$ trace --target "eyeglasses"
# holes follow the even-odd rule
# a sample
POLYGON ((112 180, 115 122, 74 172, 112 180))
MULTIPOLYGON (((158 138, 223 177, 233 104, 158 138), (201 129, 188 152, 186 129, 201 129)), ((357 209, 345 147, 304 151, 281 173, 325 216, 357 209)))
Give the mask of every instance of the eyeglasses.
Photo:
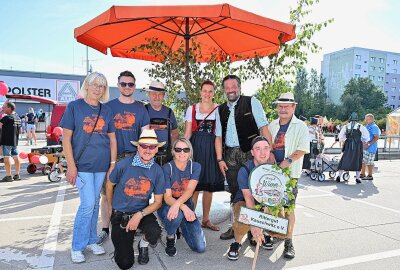
POLYGON ((176 147, 175 146, 174 151, 178 153, 183 151, 185 153, 189 153, 190 152, 190 148, 180 148, 176 147))
POLYGON ((90 84, 91 86, 97 89, 103 90, 107 87, 104 85, 100 85, 96 83, 92 83, 94 84, 90 84))
POLYGON ((158 146, 157 145, 153 145, 139 144, 139 146, 143 149, 148 149, 153 150, 157 148, 158 146))
POLYGON ((121 82, 118 84, 122 87, 126 87, 127 86, 131 88, 135 86, 135 83, 131 83, 121 82))

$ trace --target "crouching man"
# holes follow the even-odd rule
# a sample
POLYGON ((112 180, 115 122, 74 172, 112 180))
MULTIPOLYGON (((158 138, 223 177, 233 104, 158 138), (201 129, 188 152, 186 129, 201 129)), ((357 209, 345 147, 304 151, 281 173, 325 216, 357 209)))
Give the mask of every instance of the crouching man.
POLYGON ((262 136, 257 136, 252 141, 251 155, 253 156, 253 160, 247 161, 239 170, 237 178, 239 189, 233 201, 234 205, 234 215, 235 219, 233 224, 234 238, 235 241, 231 245, 227 255, 228 259, 233 260, 237 260, 239 257, 239 250, 240 250, 243 237, 247 234, 251 245, 256 245, 256 240, 251 239, 253 234, 256 239, 261 239, 262 243, 261 247, 268 250, 273 250, 273 241, 272 237, 261 231, 257 228, 249 225, 238 222, 241 207, 244 206, 253 210, 257 202, 256 202, 253 197, 249 187, 248 181, 250 173, 256 166, 267 163, 270 155, 271 148, 266 138, 262 136))
POLYGON ((163 146, 165 142, 159 143, 154 130, 143 130, 138 141, 132 142, 137 148, 137 154, 133 157, 128 157, 120 161, 110 175, 106 188, 107 201, 111 202, 108 209, 112 209, 111 218, 111 223, 112 227, 111 238, 115 249, 114 254, 114 259, 120 269, 128 269, 134 265, 134 255, 133 244, 135 231, 139 228, 143 233, 143 238, 139 241, 138 246, 139 253, 138 260, 139 264, 147 264, 149 261, 148 249, 149 243, 152 247, 156 245, 161 235, 161 229, 153 212, 161 207, 165 188, 164 174, 160 166, 154 162, 154 157, 157 152, 159 147, 163 146), (154 202, 149 205, 149 200, 154 192, 154 202))

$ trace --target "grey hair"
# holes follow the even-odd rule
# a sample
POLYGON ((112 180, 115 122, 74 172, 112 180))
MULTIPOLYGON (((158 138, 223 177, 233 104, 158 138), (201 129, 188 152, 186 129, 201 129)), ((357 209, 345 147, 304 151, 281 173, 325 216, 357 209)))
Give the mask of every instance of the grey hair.
POLYGON ((174 150, 178 142, 182 142, 186 144, 190 150, 190 154, 189 159, 192 159, 193 157, 193 148, 191 142, 187 139, 183 137, 178 138, 174 143, 173 143, 171 151, 173 157, 175 157, 175 150, 174 150))

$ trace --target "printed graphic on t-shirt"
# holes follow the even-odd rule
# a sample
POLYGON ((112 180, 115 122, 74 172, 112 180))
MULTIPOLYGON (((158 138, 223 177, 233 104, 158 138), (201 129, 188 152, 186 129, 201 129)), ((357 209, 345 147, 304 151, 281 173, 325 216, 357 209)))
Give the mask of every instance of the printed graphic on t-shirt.
POLYGON ((188 186, 190 178, 181 178, 181 184, 179 181, 175 181, 171 188, 172 195, 174 198, 178 198, 181 197, 186 190, 188 186))
POLYGON ((95 133, 100 134, 104 134, 104 132, 101 132, 103 129, 105 125, 105 122, 102 115, 100 117, 96 123, 97 115, 98 114, 94 114, 91 116, 87 116, 84 118, 83 125, 83 130, 87 133, 91 133, 92 131, 95 133), (95 130, 93 131, 95 123, 97 124, 96 125, 95 130))
POLYGON ((280 150, 284 151, 285 147, 285 132, 279 131, 274 141, 273 145, 273 149, 278 151, 280 150))
POLYGON ((164 118, 151 118, 150 121, 150 129, 159 130, 166 130, 168 126, 168 120, 164 118))
POLYGON ((139 176, 139 180, 137 180, 133 177, 128 180, 125 185, 124 192, 127 196, 140 199, 146 199, 148 198, 147 194, 150 190, 151 186, 151 182, 148 178, 141 176, 139 176))
POLYGON ((135 118, 135 113, 125 111, 124 114, 118 113, 115 115, 114 120, 114 124, 116 128, 117 129, 131 131, 133 131, 133 128, 132 128, 135 123, 136 117, 135 118))

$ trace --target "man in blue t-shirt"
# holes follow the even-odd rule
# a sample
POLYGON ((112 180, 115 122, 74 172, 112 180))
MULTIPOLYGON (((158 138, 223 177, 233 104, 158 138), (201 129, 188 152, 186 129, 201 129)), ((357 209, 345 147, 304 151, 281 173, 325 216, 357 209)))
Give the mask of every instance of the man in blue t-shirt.
MULTIPOLYGON (((120 93, 119 97, 108 102, 107 105, 111 108, 114 120, 116 138, 117 142, 117 161, 118 161, 126 157, 135 155, 136 151, 136 147, 129 142, 132 141, 137 141, 142 130, 149 127, 149 116, 142 102, 138 101, 135 101, 133 94, 135 89, 135 84, 136 80, 134 75, 129 71, 122 71, 118 78, 118 86, 120 93)), ((106 181, 104 181, 100 205, 102 230, 98 236, 97 244, 101 244, 108 239, 109 233, 109 226, 110 218, 108 214, 109 212, 106 205, 108 205, 105 194, 105 185, 106 181)))
POLYGON ((134 236, 137 229, 141 229, 143 233, 143 237, 138 244, 139 253, 138 260, 139 264, 147 264, 149 260, 148 249, 149 244, 155 247, 161 235, 161 229, 153 212, 161 207, 165 190, 165 183, 163 171, 159 165, 154 162, 154 157, 158 150, 158 148, 163 146, 165 142, 159 143, 154 130, 144 130, 140 136, 139 140, 132 142, 138 149, 137 154, 133 157, 128 157, 120 161, 110 175, 106 185, 106 193, 110 211, 112 228, 111 237, 115 249, 114 256, 114 260, 121 269, 129 269, 134 263, 134 252, 133 248, 134 236), (153 193, 155 198, 152 204, 148 203, 153 193))
POLYGON ((234 214, 235 219, 233 224, 234 240, 235 240, 230 246, 227 256, 229 260, 237 260, 239 256, 239 251, 241 247, 241 242, 246 233, 250 233, 248 237, 251 245, 256 245, 256 241, 262 242, 261 246, 265 249, 269 250, 273 250, 273 242, 272 237, 263 233, 262 229, 238 222, 241 206, 253 209, 256 204, 249 187, 249 181, 248 179, 251 171, 258 165, 267 163, 270 155, 271 147, 266 138, 262 136, 257 136, 252 140, 251 147, 251 154, 253 159, 246 162, 239 170, 237 178, 239 189, 233 200, 234 214), (251 236, 256 239, 252 241, 251 236))
POLYGON ((380 129, 375 123, 374 114, 366 114, 365 119, 366 127, 370 135, 369 139, 364 145, 362 164, 361 177, 364 180, 373 180, 373 170, 375 157, 378 147, 377 141, 379 140, 380 133, 380 129), (368 176, 365 175, 366 171, 366 167, 368 167, 368 176))
POLYGON ((172 160, 171 150, 171 146, 176 139, 177 139, 179 135, 178 130, 178 125, 174 113, 171 108, 167 107, 163 105, 163 101, 165 96, 165 88, 164 84, 158 81, 152 81, 149 87, 143 89, 148 91, 149 100, 149 104, 146 104, 145 106, 149 114, 150 120, 150 129, 154 129, 156 133, 159 140, 167 142, 165 146, 159 149, 158 153, 156 155, 156 162, 161 166, 172 160))

